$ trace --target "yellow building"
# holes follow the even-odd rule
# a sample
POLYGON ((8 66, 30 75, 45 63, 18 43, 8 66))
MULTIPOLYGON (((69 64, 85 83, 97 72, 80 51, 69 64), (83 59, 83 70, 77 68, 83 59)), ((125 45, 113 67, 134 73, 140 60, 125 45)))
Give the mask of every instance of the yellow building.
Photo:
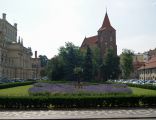
POLYGON ((156 57, 152 57, 149 61, 145 63, 145 65, 138 69, 139 73, 139 78, 143 80, 156 80, 156 57))
MULTIPOLYGON (((6 78, 9 79, 14 79, 18 78, 23 79, 31 79, 35 78, 34 76, 35 72, 33 72, 32 64, 33 61, 31 47, 27 48, 23 46, 23 39, 19 37, 18 42, 17 41, 17 24, 11 25, 6 19, 6 14, 4 13, 3 12, 2 19, 0 19, 0 79, 6 78)), ((39 64, 39 60, 37 63, 39 64)), ((38 77, 39 79, 39 74, 38 77)), ((39 65, 38 67, 40 67, 39 65)))
POLYGON ((37 55, 37 51, 35 51, 35 58, 32 58, 32 76, 33 74, 32 78, 35 79, 40 79, 41 78, 40 74, 41 68, 41 62, 37 55))

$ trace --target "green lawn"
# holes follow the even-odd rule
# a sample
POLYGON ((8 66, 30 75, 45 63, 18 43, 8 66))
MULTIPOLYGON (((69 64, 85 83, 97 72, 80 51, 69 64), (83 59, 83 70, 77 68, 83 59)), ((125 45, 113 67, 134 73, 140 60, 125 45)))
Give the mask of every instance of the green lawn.
POLYGON ((131 87, 130 87, 132 90, 134 95, 156 95, 156 90, 150 90, 141 88, 131 87))
POLYGON ((12 88, 0 89, 0 96, 28 96, 29 94, 28 93, 28 89, 32 87, 34 85, 27 85, 25 86, 14 87, 12 88))
MULTIPOLYGON (((14 87, 12 88, 0 89, 0 96, 29 96, 28 89, 32 87, 34 85, 27 85, 25 86, 14 87)), ((156 90, 150 90, 141 88, 131 87, 130 87, 132 90, 134 95, 156 95, 156 90)))

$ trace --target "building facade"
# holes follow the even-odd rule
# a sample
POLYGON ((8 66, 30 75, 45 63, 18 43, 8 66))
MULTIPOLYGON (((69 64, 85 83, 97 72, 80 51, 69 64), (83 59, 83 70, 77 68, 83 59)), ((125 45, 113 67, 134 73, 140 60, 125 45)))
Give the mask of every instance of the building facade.
POLYGON ((149 52, 148 53, 149 59, 156 56, 156 48, 152 50, 147 51, 149 52))
POLYGON ((138 53, 139 54, 134 54, 133 57, 133 71, 131 75, 132 78, 139 78, 139 76, 138 69, 144 65, 146 61, 145 58, 144 54, 138 53))
POLYGON ((32 60, 33 62, 32 56, 32 52, 30 47, 28 48, 24 47, 23 43, 23 39, 19 37, 19 38, 17 42, 17 24, 12 25, 7 21, 5 12, 4 14, 3 12, 2 19, 0 19, 0 79, 6 78, 9 79, 14 79, 18 78, 23 79, 33 79, 34 75, 33 75, 34 73, 32 67, 32 60))
POLYGON ((156 57, 152 57, 148 62, 143 65, 145 66, 142 66, 142 67, 138 69, 139 75, 139 79, 146 80, 156 80, 156 57))
POLYGON ((41 77, 40 72, 42 68, 41 67, 41 62, 37 55, 37 51, 35 51, 35 58, 32 58, 32 76, 33 74, 32 78, 35 79, 40 79, 41 77))
POLYGON ((86 49, 88 45, 91 48, 98 47, 100 50, 100 54, 103 59, 107 53, 108 49, 112 49, 115 53, 117 56, 117 52, 116 37, 116 30, 111 26, 107 12, 106 12, 104 20, 102 25, 98 31, 98 34, 94 36, 86 38, 87 37, 85 37, 83 42, 81 46, 81 49, 86 49))

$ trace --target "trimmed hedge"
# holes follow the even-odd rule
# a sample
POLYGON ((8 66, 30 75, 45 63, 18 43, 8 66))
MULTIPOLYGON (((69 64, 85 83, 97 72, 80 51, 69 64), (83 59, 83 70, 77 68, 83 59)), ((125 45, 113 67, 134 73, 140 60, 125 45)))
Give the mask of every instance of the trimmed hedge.
POLYGON ((144 85, 136 84, 126 83, 128 86, 133 87, 144 88, 145 89, 156 90, 156 86, 148 84, 142 84, 144 85))
POLYGON ((27 82, 22 82, 8 83, 0 84, 0 89, 8 88, 15 87, 19 86, 30 85, 36 82, 32 81, 29 81, 27 82))
POLYGON ((42 96, 38 97, 0 97, 0 109, 47 109, 64 108, 66 109, 71 108, 105 108, 131 107, 156 107, 156 96, 128 96, 102 97, 45 97, 42 96))

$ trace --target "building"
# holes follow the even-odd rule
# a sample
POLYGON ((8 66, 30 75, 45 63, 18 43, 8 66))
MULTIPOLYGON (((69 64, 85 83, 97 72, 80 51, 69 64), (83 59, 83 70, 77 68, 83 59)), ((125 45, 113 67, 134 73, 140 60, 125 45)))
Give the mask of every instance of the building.
POLYGON ((115 54, 117 54, 116 36, 116 30, 111 26, 107 12, 106 12, 104 20, 102 25, 98 31, 97 30, 97 35, 90 37, 85 38, 87 37, 85 37, 81 46, 81 49, 86 49, 88 45, 91 49, 92 48, 98 47, 100 50, 100 54, 103 59, 107 53, 108 49, 110 49, 114 50, 115 54))
POLYGON ((17 24, 12 25, 7 21, 5 12, 4 14, 3 12, 2 19, 0 19, 0 79, 4 79, 5 78, 10 79, 14 79, 18 78, 23 79, 33 79, 34 77, 33 73, 34 74, 32 66, 32 60, 33 62, 32 56, 32 52, 30 47, 28 48, 24 47, 23 43, 23 39, 19 37, 18 42, 17 41, 17 24))
POLYGON ((146 61, 145 62, 146 58, 145 60, 145 55, 140 53, 136 54, 134 54, 133 57, 133 73, 131 75, 132 78, 138 78, 139 76, 138 69, 144 65, 146 61))
POLYGON ((32 58, 32 76, 33 74, 32 78, 35 79, 40 79, 41 63, 41 62, 37 55, 37 51, 35 51, 35 58, 32 58))
POLYGON ((156 48, 152 50, 149 50, 148 53, 149 58, 155 57, 156 55, 156 48))
POLYGON ((146 80, 156 80, 156 56, 155 56, 151 58, 148 62, 143 65, 145 66, 142 66, 142 67, 138 69, 139 75, 139 79, 146 80))

